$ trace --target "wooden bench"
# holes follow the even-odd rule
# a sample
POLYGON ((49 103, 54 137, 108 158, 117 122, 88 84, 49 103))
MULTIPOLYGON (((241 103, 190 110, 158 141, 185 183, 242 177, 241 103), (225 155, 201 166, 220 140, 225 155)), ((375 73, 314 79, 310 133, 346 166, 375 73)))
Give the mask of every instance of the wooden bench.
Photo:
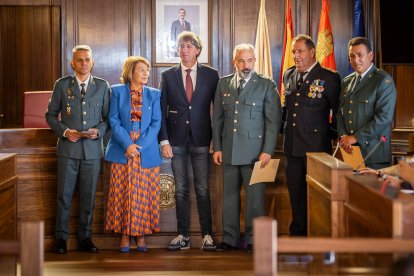
POLYGON ((20 241, 0 241, 0 255, 16 255, 20 257, 21 273, 22 276, 38 276, 43 275, 44 245, 43 247, 44 230, 44 226, 43 222, 23 222, 21 232, 20 241))
POLYGON ((346 200, 344 204, 344 211, 345 233, 345 237, 372 237, 393 238, 414 239, 414 196, 400 192, 397 188, 386 186, 382 187, 382 184, 375 175, 350 175, 346 177, 348 190, 346 200))

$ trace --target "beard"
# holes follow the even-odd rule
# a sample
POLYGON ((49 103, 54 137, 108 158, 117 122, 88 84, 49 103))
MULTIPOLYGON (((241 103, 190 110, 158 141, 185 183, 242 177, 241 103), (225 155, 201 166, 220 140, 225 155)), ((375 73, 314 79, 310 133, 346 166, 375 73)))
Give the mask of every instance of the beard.
POLYGON ((239 76, 244 79, 248 79, 247 78, 251 77, 252 73, 253 75, 254 70, 252 69, 246 69, 248 68, 240 70, 237 71, 239 76))

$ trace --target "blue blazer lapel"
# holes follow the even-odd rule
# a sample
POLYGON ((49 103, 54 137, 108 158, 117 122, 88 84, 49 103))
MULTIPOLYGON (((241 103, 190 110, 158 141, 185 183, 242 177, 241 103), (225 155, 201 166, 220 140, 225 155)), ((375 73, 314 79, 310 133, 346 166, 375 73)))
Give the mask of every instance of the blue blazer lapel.
POLYGON ((201 96, 201 88, 203 87, 203 83, 205 80, 204 71, 201 65, 199 64, 198 63, 197 69, 197 73, 196 84, 192 100, 193 100, 201 96))
POLYGON ((121 107, 120 105, 121 110, 119 112, 121 121, 126 130, 130 133, 131 117, 130 110, 131 112, 131 98, 130 87, 130 83, 125 83, 124 86, 125 90, 125 94, 123 95, 121 94, 119 95, 121 100, 121 107))
POLYGON ((141 133, 145 131, 148 127, 150 123, 151 122, 147 119, 151 117, 149 113, 149 109, 151 102, 151 97, 149 90, 147 86, 143 86, 143 92, 142 107, 141 126, 141 133))
POLYGON ((177 65, 175 72, 174 70, 178 86, 180 93, 181 96, 183 97, 184 101, 188 102, 185 91, 185 87, 184 87, 182 74, 181 69, 181 65, 177 65))

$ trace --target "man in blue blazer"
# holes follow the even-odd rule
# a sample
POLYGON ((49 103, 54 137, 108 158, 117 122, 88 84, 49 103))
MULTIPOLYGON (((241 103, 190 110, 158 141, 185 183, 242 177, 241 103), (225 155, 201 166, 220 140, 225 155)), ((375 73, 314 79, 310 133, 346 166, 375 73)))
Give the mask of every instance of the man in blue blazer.
POLYGON ((197 204, 203 240, 202 248, 206 250, 215 250, 215 244, 212 238, 212 229, 211 206, 208 183, 208 176, 210 156, 209 151, 212 135, 210 111, 219 77, 217 70, 198 63, 196 58, 201 54, 202 46, 200 38, 192 32, 182 32, 178 39, 178 49, 181 63, 162 72, 159 88, 161 93, 162 122, 159 137, 161 145, 161 152, 163 157, 172 159, 171 163, 176 183, 175 193, 178 236, 172 240, 168 246, 168 250, 190 249, 189 228, 189 212, 188 158, 190 156, 193 170, 195 192, 197 196, 197 204))
POLYGON ((105 80, 92 76, 90 72, 93 66, 92 52, 88 45, 80 45, 73 48, 73 58, 71 63, 76 75, 64 77, 56 81, 46 114, 46 120, 54 132, 59 137, 57 146, 58 166, 57 205, 55 236, 57 243, 56 252, 60 254, 67 252, 66 242, 68 238, 68 224, 70 216, 72 196, 79 178, 80 209, 78 237, 80 241, 80 249, 89 252, 97 252, 97 248, 91 240, 95 192, 100 171, 101 159, 103 155, 103 137, 108 127, 108 121, 110 89, 109 85, 105 80))

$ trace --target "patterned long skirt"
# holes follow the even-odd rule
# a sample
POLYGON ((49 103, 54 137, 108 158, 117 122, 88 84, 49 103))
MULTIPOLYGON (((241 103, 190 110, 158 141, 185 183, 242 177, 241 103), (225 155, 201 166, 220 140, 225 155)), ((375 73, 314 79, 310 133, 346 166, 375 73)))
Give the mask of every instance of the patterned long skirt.
MULTIPOLYGON (((159 220, 159 202, 160 198, 159 175, 160 167, 148 168, 142 168, 140 155, 128 159, 127 164, 112 163, 111 168, 111 174, 107 210, 106 222, 105 226, 106 230, 131 236, 142 236, 151 234, 160 231, 159 220)), ((131 131, 131 137, 133 141, 137 140, 139 136, 139 132, 131 131)))

